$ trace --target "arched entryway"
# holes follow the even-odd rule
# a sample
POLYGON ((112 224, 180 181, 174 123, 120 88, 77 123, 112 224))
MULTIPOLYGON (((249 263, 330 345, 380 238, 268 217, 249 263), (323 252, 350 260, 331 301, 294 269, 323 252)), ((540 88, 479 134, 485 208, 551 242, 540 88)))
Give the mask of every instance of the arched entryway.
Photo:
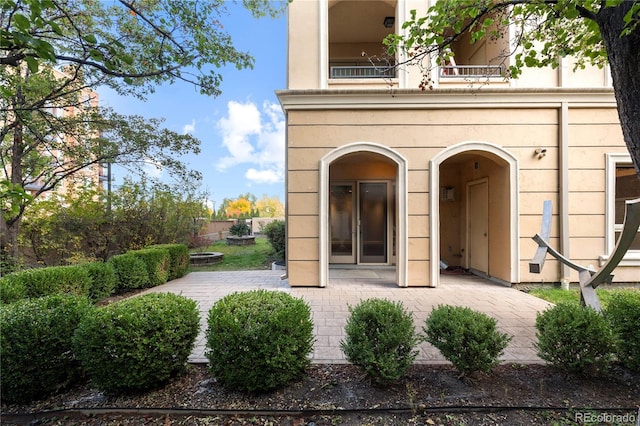
POLYGON ((439 282, 441 263, 460 266, 482 276, 507 284, 519 282, 518 189, 518 161, 512 154, 499 146, 486 142, 470 141, 452 146, 435 156, 430 163, 430 199, 431 211, 430 226, 431 284, 436 287, 439 282))
POLYGON ((327 286, 329 264, 370 266, 379 265, 396 265, 396 283, 400 286, 406 286, 407 254, 407 199, 406 194, 407 162, 403 156, 386 146, 368 142, 357 142, 334 149, 320 160, 320 204, 319 233, 320 237, 319 264, 320 287, 327 286))

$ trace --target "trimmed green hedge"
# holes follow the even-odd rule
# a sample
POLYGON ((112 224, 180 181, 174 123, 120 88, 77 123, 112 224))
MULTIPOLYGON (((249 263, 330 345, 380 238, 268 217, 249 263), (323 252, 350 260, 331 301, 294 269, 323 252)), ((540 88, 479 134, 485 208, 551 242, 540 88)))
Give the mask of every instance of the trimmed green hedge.
POLYGON ((348 361, 361 368, 375 384, 385 385, 402 377, 414 361, 418 354, 416 347, 420 340, 416 332, 412 314, 407 311, 401 302, 394 302, 382 299, 370 299, 360 302, 356 307, 349 307, 350 315, 345 326, 346 338, 340 342, 340 346, 348 361))
POLYGON ((93 309, 88 298, 68 295, 50 295, 41 298, 26 300, 21 300, 9 305, 0 306, 0 384, 3 401, 25 402, 54 393, 73 383, 80 375, 81 371, 72 351, 72 337, 77 326, 93 309))
POLYGON ((0 302, 4 304, 12 303, 22 299, 27 299, 27 288, 25 282, 26 281, 14 273, 1 277, 0 278, 0 302))
POLYGON ((313 325, 310 307, 302 300, 280 291, 255 290, 247 292, 233 293, 216 302, 208 313, 208 327, 206 332, 207 348, 206 356, 209 361, 209 371, 222 384, 231 389, 252 392, 267 391, 284 385, 303 374, 310 362, 309 357, 313 347, 313 325))
POLYGON ((161 294, 157 293, 132 298, 97 309, 80 323, 73 339, 73 347, 86 372, 99 389, 109 394, 126 394, 144 392, 165 384, 169 379, 185 370, 187 360, 193 348, 199 329, 199 314, 196 302, 182 296, 168 293, 161 294))
POLYGON ((82 265, 87 271, 91 279, 91 285, 89 291, 89 298, 94 301, 98 301, 110 296, 115 292, 117 279, 114 267, 111 263, 100 262, 99 261, 87 263, 82 265))
POLYGON ((168 282, 170 265, 169 251, 167 249, 155 248, 151 248, 149 249, 145 249, 130 251, 126 253, 135 256, 144 262, 148 276, 147 287, 154 287, 168 282))
POLYGON ((177 279, 184 276, 188 271, 190 261, 189 256, 189 251, 187 246, 183 244, 160 244, 147 247, 150 249, 165 249, 169 251, 170 262, 169 273, 169 280, 177 279))
POLYGON ((23 298, 33 298, 56 294, 70 294, 80 296, 88 296, 91 288, 91 278, 87 270, 81 265, 73 265, 69 266, 59 266, 29 269, 15 272, 1 279, 0 286, 2 289, 2 299, 5 304, 23 298))
POLYGON ((136 256, 129 253, 112 256, 108 261, 114 268, 116 276, 116 291, 123 291, 148 287, 149 277, 146 265, 143 260, 136 256))

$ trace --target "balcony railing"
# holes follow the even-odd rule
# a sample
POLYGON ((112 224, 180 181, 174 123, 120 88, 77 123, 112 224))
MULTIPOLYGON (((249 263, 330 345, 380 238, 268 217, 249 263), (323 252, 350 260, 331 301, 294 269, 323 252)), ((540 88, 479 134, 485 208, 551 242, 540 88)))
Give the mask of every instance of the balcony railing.
POLYGON ((330 65, 330 78, 335 79, 353 79, 376 78, 396 78, 396 72, 394 67, 385 66, 381 67, 368 65, 330 65))
POLYGON ((440 66, 440 78, 475 78, 498 77, 502 77, 502 67, 499 65, 449 65, 445 66, 440 66))

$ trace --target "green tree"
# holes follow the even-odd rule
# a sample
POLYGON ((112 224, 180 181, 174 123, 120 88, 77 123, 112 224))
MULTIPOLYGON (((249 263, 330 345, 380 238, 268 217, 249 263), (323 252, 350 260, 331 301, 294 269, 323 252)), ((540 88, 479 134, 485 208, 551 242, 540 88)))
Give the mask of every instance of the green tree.
POLYGON ((577 67, 583 67, 588 64, 599 66, 609 63, 623 136, 638 174, 640 176, 640 83, 640 2, 636 0, 440 0, 430 7, 425 16, 420 16, 413 10, 409 20, 403 24, 407 36, 391 35, 385 41, 391 54, 401 51, 406 53, 407 60, 398 65, 416 64, 421 65, 425 71, 422 89, 430 86, 429 70, 432 59, 445 60, 451 55, 450 45, 466 33, 470 34, 472 43, 485 37, 500 37, 507 26, 515 30, 520 49, 509 68, 509 73, 513 78, 519 75, 523 67, 558 66, 560 58, 568 56, 575 58, 577 67))
MULTIPOLYGON (((2 199, 7 198, 4 189, 24 188, 37 182, 36 198, 94 164, 110 161, 140 169, 150 158, 158 167, 192 178, 199 176, 176 159, 182 154, 199 151, 198 141, 192 137, 163 130, 158 120, 145 120, 140 117, 124 117, 110 110, 97 107, 91 89, 108 86, 120 94, 143 98, 161 84, 182 81, 196 86, 202 94, 215 96, 220 93, 221 67, 232 65, 239 69, 251 67, 254 61, 250 55, 235 48, 222 23, 227 12, 225 1, 159 0, 98 2, 91 0, 4 0, 0 5, 0 133, 0 181, 10 182, 11 186, 3 185, 2 199), (73 114, 59 114, 60 111, 73 111, 73 114)), ((0 224, 0 251, 15 257, 18 252, 16 241, 22 216, 32 199, 13 196, 10 210, 3 208, 0 224)), ((265 0, 243 0, 243 4, 256 17, 278 14, 287 3, 265 0)))

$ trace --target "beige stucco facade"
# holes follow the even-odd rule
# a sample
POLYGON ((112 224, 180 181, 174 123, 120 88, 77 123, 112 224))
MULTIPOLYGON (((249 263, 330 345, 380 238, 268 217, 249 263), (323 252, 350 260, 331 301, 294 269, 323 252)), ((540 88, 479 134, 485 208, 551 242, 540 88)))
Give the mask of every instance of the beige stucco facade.
MULTIPOLYGON (((553 204, 551 243, 578 264, 599 266, 612 250, 611 211, 611 167, 627 156, 618 121, 616 106, 606 70, 592 69, 575 75, 567 68, 527 71, 517 82, 498 78, 471 85, 468 78, 440 78, 431 90, 419 91, 417 70, 400 71, 392 78, 335 78, 332 60, 343 68, 346 52, 372 48, 371 41, 343 33, 338 39, 354 37, 352 45, 334 42, 331 31, 341 31, 330 17, 349 15, 367 3, 372 11, 395 17, 397 26, 415 4, 411 0, 359 2, 319 1, 293 2, 289 8, 288 89, 277 92, 287 119, 286 179, 287 273, 292 286, 330 286, 330 267, 394 267, 398 286, 438 286, 442 263, 467 269, 501 283, 577 281, 577 274, 549 258, 541 274, 530 273, 528 263, 537 248, 531 237, 540 232, 543 202, 550 199, 553 204)), ((640 281, 640 260, 632 257, 616 270, 615 281, 640 281)))

